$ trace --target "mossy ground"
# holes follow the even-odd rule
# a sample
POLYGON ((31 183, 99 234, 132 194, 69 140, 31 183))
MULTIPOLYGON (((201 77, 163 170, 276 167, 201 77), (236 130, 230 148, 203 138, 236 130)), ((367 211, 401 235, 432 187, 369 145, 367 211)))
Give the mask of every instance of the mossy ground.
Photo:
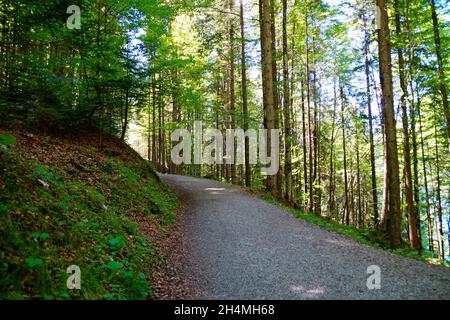
POLYGON ((4 137, 0 144, 0 299, 146 299, 152 294, 151 280, 164 258, 164 254, 158 244, 169 232, 175 220, 174 212, 178 204, 177 198, 161 183, 149 164, 119 140, 101 131, 96 131, 89 136, 61 137, 20 131, 0 130, 0 134, 4 137), (67 267, 77 265, 81 270, 81 290, 68 290, 66 284, 68 276, 67 267))

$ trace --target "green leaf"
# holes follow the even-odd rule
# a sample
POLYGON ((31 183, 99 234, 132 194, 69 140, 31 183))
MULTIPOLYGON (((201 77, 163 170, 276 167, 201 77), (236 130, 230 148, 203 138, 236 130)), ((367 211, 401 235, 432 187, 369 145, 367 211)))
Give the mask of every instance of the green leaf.
POLYGON ((123 268, 123 264, 119 262, 111 261, 107 264, 107 267, 112 271, 116 271, 123 268))
POLYGON ((44 241, 49 239, 51 237, 46 233, 36 233, 36 232, 32 234, 33 235, 31 236, 37 240, 44 240, 44 241))
POLYGON ((108 239, 108 243, 110 247, 112 250, 119 251, 125 247, 125 241, 121 238, 113 238, 109 240, 108 239))
POLYGON ((12 145, 16 144, 16 138, 8 135, 2 134, 0 134, 0 144, 7 145, 12 145))
POLYGON ((50 179, 54 176, 53 175, 47 171, 47 170, 42 167, 37 167, 36 170, 37 173, 45 178, 49 180, 50 179))
POLYGON ((27 258, 26 261, 26 265, 31 268, 43 266, 43 260, 39 258, 27 258))

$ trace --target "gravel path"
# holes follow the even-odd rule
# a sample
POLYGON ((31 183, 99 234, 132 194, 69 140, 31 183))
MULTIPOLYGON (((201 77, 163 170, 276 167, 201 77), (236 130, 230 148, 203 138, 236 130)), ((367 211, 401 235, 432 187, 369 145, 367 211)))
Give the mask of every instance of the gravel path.
POLYGON ((392 299, 450 299, 450 269, 391 254, 356 242, 344 236, 333 233, 314 225, 297 219, 283 209, 262 200, 241 188, 210 180, 162 174, 161 178, 181 196, 185 208, 182 230, 185 240, 182 246, 187 246, 190 256, 183 269, 188 270, 186 276, 194 279, 196 298, 207 299, 392 299), (381 270, 381 290, 371 290, 367 289, 367 267, 377 265, 381 270))

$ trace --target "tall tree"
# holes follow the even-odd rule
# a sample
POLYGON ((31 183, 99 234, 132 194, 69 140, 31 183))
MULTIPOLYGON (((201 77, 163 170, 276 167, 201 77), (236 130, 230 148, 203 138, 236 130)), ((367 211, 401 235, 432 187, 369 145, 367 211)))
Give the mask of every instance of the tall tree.
MULTIPOLYGON (((270 130, 276 129, 275 122, 274 86, 273 54, 272 49, 272 20, 270 0, 261 0, 259 1, 261 16, 260 14, 261 34, 262 67, 263 89, 263 96, 264 108, 267 120, 267 129, 270 130)), ((271 193, 277 198, 279 197, 277 179, 277 175, 270 175, 268 178, 268 183, 271 193)), ((267 139, 268 145, 271 145, 271 135, 269 131, 267 139)), ((270 154, 270 148, 268 148, 269 152, 270 154)))
POLYGON ((290 100, 291 102, 289 84, 290 86, 289 73, 288 48, 287 21, 288 11, 287 0, 283 0, 283 15, 282 30, 283 46, 282 50, 283 58, 283 94, 284 128, 285 150, 284 178, 285 184, 285 189, 284 198, 289 201, 290 199, 292 184, 292 178, 291 174, 292 170, 291 142, 292 136, 291 121, 290 117, 291 111, 290 100))
POLYGON ((435 46, 436 54, 438 62, 438 69, 439 85, 442 98, 442 101, 447 130, 448 147, 450 151, 450 112, 449 108, 448 95, 447 82, 445 76, 444 65, 442 53, 441 40, 439 26, 439 22, 436 10, 436 5, 435 0, 430 0, 430 4, 431 8, 433 25, 435 46))
POLYGON ((364 21, 365 25, 364 52, 365 66, 366 86, 368 118, 369 126, 370 159, 371 171, 371 188, 373 208, 374 224, 376 226, 378 226, 379 221, 378 198, 376 168, 374 136, 374 130, 372 110, 372 96, 371 91, 370 68, 369 48, 370 42, 370 35, 367 29, 367 23, 365 18, 364 21))
MULTIPOLYGON (((241 66, 242 88, 242 99, 243 117, 243 121, 244 129, 246 132, 249 128, 249 117, 248 104, 247 81, 246 60, 245 37, 244 10, 243 1, 244 0, 240 0, 240 20, 241 42, 241 66)), ((245 185, 250 188, 251 184, 251 170, 249 158, 250 156, 250 151, 249 140, 246 136, 245 141, 245 185)))
POLYGON ((389 23, 389 18, 386 0, 377 0, 377 4, 380 10, 379 50, 380 70, 380 75, 382 90, 382 115, 384 120, 386 151, 385 171, 387 174, 386 178, 387 194, 384 199, 384 210, 381 224, 383 229, 387 234, 391 248, 397 248, 401 246, 402 242, 401 234, 402 230, 402 217, 400 199, 400 190, 399 167, 395 113, 394 108, 393 85, 391 49, 391 45, 389 23))
POLYGON ((395 21, 397 41, 397 48, 399 71, 400 84, 402 92, 401 98, 400 98, 402 113, 403 135, 404 176, 405 182, 404 188, 405 190, 406 204, 408 216, 408 227, 410 244, 413 249, 420 249, 420 243, 418 233, 418 226, 416 225, 417 219, 415 215, 414 205, 412 176, 411 163, 410 140, 408 116, 407 103, 407 98, 408 94, 407 85, 405 74, 405 64, 403 52, 403 35, 401 25, 401 9, 399 0, 394 0, 395 12, 395 21))

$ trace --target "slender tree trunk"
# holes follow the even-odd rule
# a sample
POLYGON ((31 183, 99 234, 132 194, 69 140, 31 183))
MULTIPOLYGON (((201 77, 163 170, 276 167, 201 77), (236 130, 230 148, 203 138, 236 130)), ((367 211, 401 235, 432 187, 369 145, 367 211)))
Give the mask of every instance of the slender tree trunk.
POLYGON ((356 142, 357 162, 357 189, 358 209, 357 215, 358 219, 358 227, 363 227, 364 225, 362 209, 361 185, 361 181, 360 158, 360 152, 359 131, 359 127, 357 127, 356 138, 356 142))
MULTIPOLYGON (((267 129, 269 130, 276 129, 275 124, 274 92, 273 73, 273 60, 271 28, 272 24, 270 0, 260 0, 260 10, 262 15, 260 16, 261 30, 262 59, 263 89, 263 97, 267 121, 267 129)), ((268 183, 270 191, 274 197, 278 198, 277 179, 276 175, 268 176, 268 183)), ((267 139, 268 145, 269 147, 271 144, 271 136, 269 131, 267 139)))
MULTIPOLYGON (((407 84, 405 76, 405 65, 402 45, 397 49, 399 70, 400 86, 402 91, 401 101, 403 132, 403 146, 404 166, 405 192, 408 220, 409 240, 412 248, 419 250, 420 244, 418 233, 417 219, 414 210, 414 204, 413 187, 411 165, 409 129, 407 103, 407 97, 408 93, 407 88, 407 84)), ((397 37, 401 38, 402 36, 400 9, 399 0, 394 0, 395 12, 395 21, 397 37)))
MULTIPOLYGON (((229 0, 228 4, 228 8, 230 13, 228 18, 229 28, 229 111, 230 115, 229 128, 231 129, 235 129, 235 66, 235 58, 234 54, 235 49, 234 42, 234 0, 229 0)), ((237 184, 236 166, 235 164, 230 164, 229 169, 232 183, 237 184)), ((234 154, 231 156, 235 159, 236 154, 234 150, 234 154)), ((236 144, 237 143, 233 142, 235 147, 233 149, 235 150, 236 144)))
POLYGON ((396 124, 394 107, 393 92, 391 49, 389 23, 389 18, 387 10, 387 0, 376 0, 380 11, 379 52, 380 66, 380 76, 382 87, 382 106, 385 129, 386 141, 386 165, 385 170, 388 176, 387 183, 388 195, 384 200, 385 202, 382 225, 388 236, 391 248, 397 248, 401 246, 402 242, 401 234, 402 232, 402 215, 400 201, 400 189, 399 166, 397 141, 396 124))
POLYGON ((282 26, 283 50, 283 106, 284 116, 285 150, 285 158, 284 175, 285 189, 284 198, 289 201, 290 199, 292 184, 292 175, 291 177, 292 167, 291 144, 292 134, 290 114, 290 100, 291 102, 289 83, 290 85, 289 76, 288 45, 287 28, 287 0, 283 0, 283 21, 282 26))
MULTIPOLYGON (((319 128, 317 92, 317 84, 316 61, 316 51, 314 45, 313 54, 313 89, 312 91, 314 108, 313 121, 313 148, 314 152, 313 163, 313 206, 312 206, 314 214, 319 215, 319 209, 320 205, 319 200, 319 196, 320 190, 315 186, 320 185, 319 172, 318 165, 319 167, 319 128)), ((314 38, 313 41, 314 44, 314 38)))
POLYGON ((439 223, 438 228, 440 247, 440 253, 441 259, 445 261, 445 247, 444 243, 443 220, 443 212, 442 208, 441 189, 441 183, 440 164, 439 166, 440 159, 439 146, 437 136, 438 138, 437 123, 436 125, 437 120, 436 111, 434 111, 435 119, 434 127, 435 145, 435 151, 436 157, 435 161, 436 171, 436 185, 437 209, 438 219, 439 223))
POLYGON ((308 152, 309 156, 309 199, 308 212, 313 212, 314 206, 314 201, 313 178, 313 149, 312 132, 311 125, 312 127, 311 108, 311 90, 310 67, 309 42, 309 38, 308 12, 306 6, 305 11, 305 29, 306 34, 305 38, 306 60, 306 88, 308 111, 308 144, 309 148, 308 152))
POLYGON ((447 82, 445 78, 444 64, 442 54, 441 41, 440 37, 439 24, 438 18, 436 10, 435 0, 430 0, 434 33, 434 37, 436 54, 438 62, 439 82, 442 101, 444 112, 445 120, 447 128, 447 133, 448 147, 450 150, 450 116, 448 96, 447 82))
POLYGON ((125 104, 124 119, 122 128, 121 132, 121 136, 120 139, 123 140, 125 139, 127 127, 128 127, 128 122, 129 104, 129 88, 127 87, 125 91, 125 104))
POLYGON ((303 158, 303 167, 304 189, 304 194, 302 198, 303 204, 303 205, 306 209, 308 208, 305 197, 308 193, 308 178, 307 155, 307 150, 306 127, 306 118, 305 113, 306 115, 305 106, 304 85, 304 81, 302 77, 301 82, 301 99, 302 127, 302 136, 303 158))
MULTIPOLYGON (((181 120, 180 113, 180 106, 178 100, 178 95, 175 89, 172 92, 172 108, 173 106, 172 113, 172 123, 175 127, 181 120)), ((179 174, 180 166, 175 164, 171 161, 170 162, 170 172, 174 174, 179 174)), ((171 147, 174 148, 177 143, 178 142, 171 142, 171 147)), ((176 71, 175 71, 175 77, 174 81, 177 81, 175 80, 178 76, 178 72, 176 71)))
POLYGON ((425 156, 424 143, 422 123, 421 113, 420 106, 420 99, 417 108, 419 119, 419 124, 421 152, 422 158, 423 169, 424 183, 425 193, 426 209, 427 229, 428 233, 429 251, 434 252, 433 229, 433 225, 431 217, 430 206, 429 194, 428 179, 426 167, 426 160, 425 156))
POLYGON ((152 83, 152 121, 153 125, 152 134, 152 161, 155 167, 157 166, 156 137, 156 86, 156 81, 155 76, 153 76, 152 83))
POLYGON ((337 102, 337 95, 336 80, 334 77, 333 81, 334 91, 333 109, 332 126, 332 130, 330 140, 330 176, 329 199, 329 213, 330 217, 334 216, 335 210, 335 198, 334 194, 335 190, 334 165, 334 156, 335 130, 336 124, 337 102))
MULTIPOLYGON (((249 128, 248 103, 247 83, 246 64, 245 38, 244 10, 243 1, 244 0, 240 0, 240 17, 241 39, 241 60, 242 82, 242 95, 243 115, 244 129, 246 132, 249 128)), ((247 137, 245 140, 245 185, 249 188, 251 185, 251 169, 249 161, 250 153, 249 139, 247 137)))
POLYGON ((151 151, 151 125, 152 127, 151 120, 151 91, 149 90, 148 104, 147 117, 148 115, 147 124, 147 157, 148 161, 151 161, 152 160, 151 151))
MULTIPOLYGON (((281 115, 280 110, 280 92, 279 88, 277 59, 276 36, 275 22, 276 12, 276 0, 270 0, 271 27, 271 41, 272 57, 273 83, 274 105, 274 118, 275 128, 280 128, 281 121, 280 120, 281 115)), ((282 181, 281 170, 278 170, 276 177, 276 193, 280 198, 282 194, 282 181)), ((279 144, 281 146, 281 141, 280 139, 279 144)), ((278 157, 281 155, 279 153, 278 157)), ((281 136, 279 138, 281 139, 281 136)))
MULTIPOLYGON (((292 146, 297 146, 299 143, 298 131, 296 126, 296 122, 297 116, 294 110, 294 93, 296 89, 295 86, 294 81, 296 54, 296 44, 297 22, 295 10, 291 13, 294 17, 291 39, 292 37, 291 52, 291 68, 290 91, 290 119, 291 133, 293 138, 291 141, 291 150, 292 146)), ((293 176, 291 172, 291 180, 290 197, 291 201, 297 198, 295 193, 297 190, 302 191, 301 172, 300 170, 298 175, 293 176), (295 180, 298 176, 298 187, 297 185, 297 181, 295 180)), ((291 151, 292 157, 297 157, 299 153, 297 148, 291 151), (296 149, 298 154, 295 154, 296 149)), ((294 8, 297 8, 298 0, 295 0, 294 4, 294 8)), ((291 168, 292 166, 292 158, 291 159, 291 168)))
POLYGON ((416 224, 418 228, 418 236, 420 245, 418 249, 421 254, 422 246, 422 238, 420 214, 421 203, 419 179, 417 136, 416 129, 416 115, 415 98, 413 81, 414 69, 415 71, 414 62, 414 53, 413 42, 411 32, 410 20, 409 1, 406 1, 406 24, 408 35, 408 46, 409 72, 410 103, 411 134, 412 142, 413 171, 414 203, 414 214, 416 218, 416 224))
POLYGON ((158 157, 159 171, 163 173, 164 173, 165 169, 164 168, 164 160, 163 151, 164 147, 163 142, 164 141, 163 134, 163 116, 162 95, 162 90, 161 83, 158 87, 158 157))
POLYGON ((342 84, 340 84, 341 107, 342 136, 343 142, 342 141, 343 147, 343 152, 344 174, 344 181, 345 199, 343 221, 346 225, 350 225, 350 217, 349 194, 348 182, 347 161, 346 144, 345 117, 345 102, 344 89, 342 84))
POLYGON ((378 203, 377 179, 376 174, 376 167, 375 152, 374 137, 372 107, 371 83, 370 78, 370 72, 369 49, 369 43, 370 35, 366 31, 364 48, 365 58, 365 66, 367 98, 368 106, 367 105, 368 111, 369 133, 370 152, 371 172, 372 201, 373 205, 374 224, 376 228, 379 222, 378 203))

